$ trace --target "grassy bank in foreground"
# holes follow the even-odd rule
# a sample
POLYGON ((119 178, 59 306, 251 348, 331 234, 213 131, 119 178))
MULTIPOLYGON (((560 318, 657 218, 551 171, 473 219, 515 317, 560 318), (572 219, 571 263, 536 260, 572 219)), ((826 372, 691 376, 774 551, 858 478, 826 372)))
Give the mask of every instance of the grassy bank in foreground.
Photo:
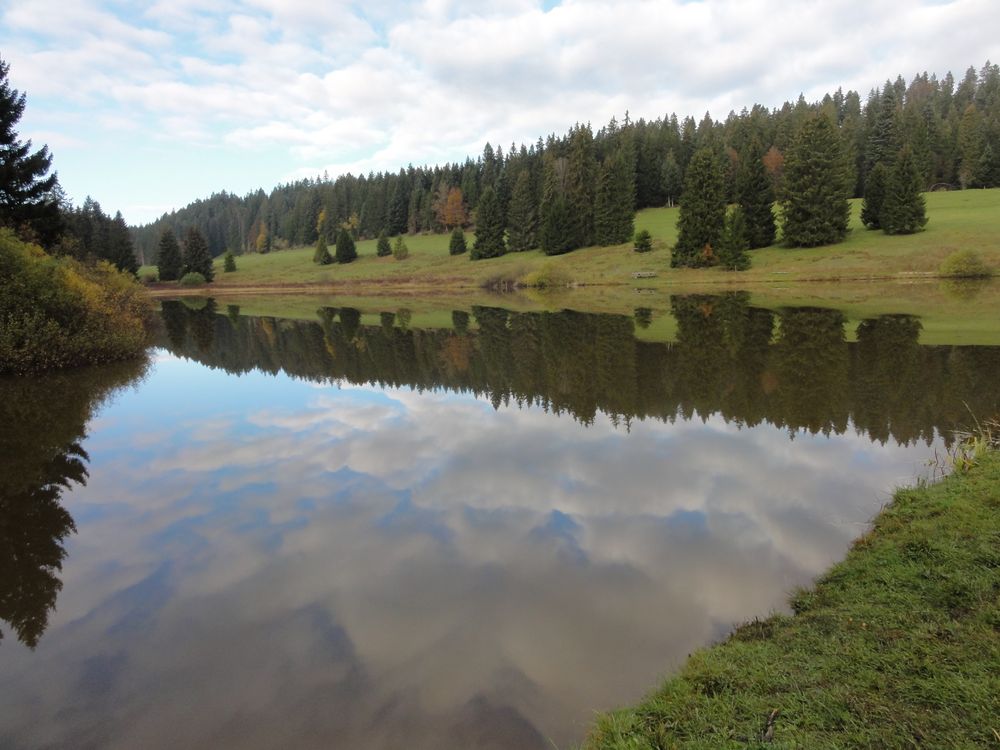
POLYGON ((865 229, 860 222, 860 201, 852 201, 851 230, 845 242, 820 248, 790 249, 776 246, 752 251, 752 269, 737 273, 713 269, 670 269, 670 249, 676 240, 677 208, 641 210, 636 218, 636 229, 648 229, 654 237, 654 251, 644 254, 634 253, 631 244, 583 249, 550 258, 535 250, 472 263, 467 256, 448 255, 449 235, 406 236, 410 254, 405 261, 376 257, 374 240, 358 242, 358 261, 344 265, 318 266, 312 262, 313 247, 237 257, 238 271, 224 274, 221 259, 216 259, 216 288, 307 285, 371 291, 386 287, 433 291, 478 288, 499 280, 516 281, 542 271, 557 282, 585 285, 635 285, 632 273, 654 271, 658 276, 640 282, 644 288, 668 288, 676 285, 707 284, 744 285, 758 283, 856 279, 908 279, 936 274, 943 260, 958 249, 978 250, 988 265, 1000 273, 1000 189, 931 193, 926 195, 929 220, 926 230, 915 235, 893 236, 865 229))
POLYGON ((677 675, 639 706, 600 717, 587 746, 592 750, 663 748, 973 748, 1000 747, 1000 452, 985 453, 971 470, 930 486, 898 490, 892 503, 875 520, 873 529, 858 540, 845 560, 830 570, 812 589, 800 591, 792 599, 793 616, 779 615, 742 625, 726 642, 694 653, 677 675))

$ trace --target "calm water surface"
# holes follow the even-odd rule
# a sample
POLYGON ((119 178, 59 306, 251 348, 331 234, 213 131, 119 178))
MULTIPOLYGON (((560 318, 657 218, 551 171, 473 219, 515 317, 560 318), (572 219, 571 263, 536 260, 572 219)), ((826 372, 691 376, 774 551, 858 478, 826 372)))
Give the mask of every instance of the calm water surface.
POLYGON ((920 346, 918 319, 890 316, 849 326, 838 311, 805 308, 772 312, 750 308, 742 296, 674 298, 675 340, 668 344, 639 340, 650 314, 628 317, 574 313, 518 314, 488 307, 444 316, 447 327, 415 329, 404 311, 374 315, 326 307, 312 323, 250 317, 215 303, 165 303, 161 338, 148 363, 0 383, 0 748, 552 748, 580 742, 596 712, 637 699, 695 649, 725 635, 734 623, 783 607, 787 594, 839 558, 898 484, 911 481, 945 445, 948 430, 999 408, 1000 349, 920 346))

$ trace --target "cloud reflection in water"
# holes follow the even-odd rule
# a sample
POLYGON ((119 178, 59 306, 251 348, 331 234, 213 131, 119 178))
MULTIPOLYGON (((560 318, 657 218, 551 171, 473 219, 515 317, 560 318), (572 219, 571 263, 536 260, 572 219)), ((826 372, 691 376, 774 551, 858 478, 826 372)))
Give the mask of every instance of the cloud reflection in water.
POLYGON ((254 373, 238 378, 163 356, 141 392, 120 397, 90 428, 91 482, 66 498, 80 531, 70 542, 61 598, 48 633, 34 654, 7 642, 0 653, 0 743, 5 746, 196 747, 546 747, 579 741, 595 712, 636 699, 690 651, 724 634, 733 623, 781 607, 788 592, 839 558, 897 484, 914 476, 928 447, 880 445, 853 433, 826 437, 762 426, 741 429, 720 419, 633 422, 628 432, 600 414, 591 426, 535 408, 494 407, 470 395, 358 387, 340 389, 254 373), (196 407, 177 409, 194 392, 196 407))

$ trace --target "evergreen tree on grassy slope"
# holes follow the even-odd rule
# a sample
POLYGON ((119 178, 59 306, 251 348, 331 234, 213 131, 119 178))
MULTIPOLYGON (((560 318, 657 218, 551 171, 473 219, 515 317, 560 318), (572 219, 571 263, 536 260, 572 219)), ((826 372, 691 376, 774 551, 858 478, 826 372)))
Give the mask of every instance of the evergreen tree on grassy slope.
POLYGON ((885 197, 881 213, 881 222, 883 230, 888 234, 910 234, 920 231, 927 222, 925 210, 925 202, 922 192, 922 180, 910 147, 906 146, 900 152, 891 171, 887 184, 885 197))
POLYGON ((345 228, 341 228, 336 241, 335 258, 336 262, 342 264, 351 262, 357 258, 356 246, 354 241, 350 234, 345 228))
POLYGON ((119 210, 112 221, 109 230, 107 257, 119 270, 135 275, 138 271, 139 266, 135 254, 133 242, 130 233, 122 215, 119 210))
POLYGON ((704 146, 693 155, 687 171, 678 220, 679 235, 670 260, 672 266, 698 267, 712 265, 722 232, 726 209, 724 177, 721 161, 715 150, 704 146))
POLYGON ((869 229, 881 229, 881 217, 887 185, 888 173, 886 167, 882 162, 877 162, 869 173, 866 181, 861 213, 861 221, 869 229))
POLYGON ((530 170, 526 168, 521 170, 516 180, 508 211, 508 243, 510 252, 521 252, 538 246, 538 214, 534 189, 530 170))
POLYGON ((157 264, 158 268, 158 276, 160 281, 174 281, 180 278, 183 267, 183 262, 179 245, 173 231, 169 228, 165 228, 161 234, 158 246, 157 264))
POLYGON ((742 217, 745 224, 745 236, 749 248, 754 249, 769 246, 774 243, 776 229, 773 211, 774 195, 771 179, 768 175, 763 161, 764 149, 758 138, 754 137, 740 155, 736 181, 736 201, 742 210, 742 217))
POLYGON ((185 237, 183 252, 183 266, 181 276, 191 273, 200 273, 208 283, 214 280, 213 260, 209 251, 207 243, 199 230, 195 227, 190 227, 185 237))
POLYGON ((452 232, 449 243, 449 254, 453 256, 463 254, 467 252, 467 246, 463 230, 460 227, 456 227, 452 232))
POLYGON ((825 112, 809 117, 800 127, 786 158, 782 224, 783 242, 788 247, 811 247, 841 242, 846 235, 849 215, 845 163, 839 135, 825 112))
POLYGON ((470 258, 475 260, 498 257, 506 253, 504 238, 505 224, 500 205, 493 187, 487 187, 481 195, 477 212, 476 227, 476 238, 470 258))

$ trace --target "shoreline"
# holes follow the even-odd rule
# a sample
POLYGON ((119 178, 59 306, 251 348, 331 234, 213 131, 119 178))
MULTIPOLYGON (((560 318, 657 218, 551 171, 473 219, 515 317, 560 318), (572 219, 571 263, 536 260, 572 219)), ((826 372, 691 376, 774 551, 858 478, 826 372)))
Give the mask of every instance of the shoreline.
POLYGON ((965 472, 956 472, 935 483, 899 489, 843 559, 821 576, 812 588, 800 590, 789 598, 793 615, 776 614, 738 626, 726 640, 692 653, 677 673, 637 705, 600 716, 585 746, 590 750, 655 748, 836 747, 993 747, 1000 738, 1000 451, 981 448, 974 467, 965 472))

